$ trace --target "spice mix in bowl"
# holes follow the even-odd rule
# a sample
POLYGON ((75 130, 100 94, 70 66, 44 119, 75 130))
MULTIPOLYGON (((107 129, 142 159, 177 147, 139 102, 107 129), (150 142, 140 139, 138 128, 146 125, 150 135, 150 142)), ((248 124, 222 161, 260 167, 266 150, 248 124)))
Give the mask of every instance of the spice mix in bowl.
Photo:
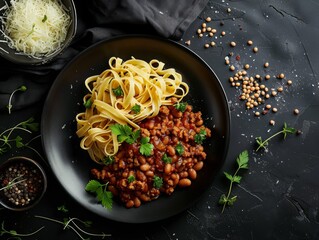
POLYGON ((0 167, 0 204, 6 208, 11 210, 20 211, 27 210, 34 206, 40 201, 44 194, 46 190, 47 186, 47 179, 45 173, 43 169, 38 163, 31 159, 24 157, 13 157, 4 162, 0 167))

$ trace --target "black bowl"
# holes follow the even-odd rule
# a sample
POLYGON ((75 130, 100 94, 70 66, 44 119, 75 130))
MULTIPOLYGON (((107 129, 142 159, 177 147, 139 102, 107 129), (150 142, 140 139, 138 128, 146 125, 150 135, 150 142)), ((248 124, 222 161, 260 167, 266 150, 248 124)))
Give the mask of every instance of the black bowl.
MULTIPOLYGON (((52 60, 64 50, 70 44, 72 40, 75 35, 77 27, 77 18, 76 9, 73 0, 61 0, 61 1, 68 11, 71 19, 71 24, 69 27, 68 32, 66 38, 61 47, 57 49, 52 53, 48 55, 39 58, 35 58, 22 54, 14 49, 9 47, 6 41, 5 37, 1 31, 0 34, 0 55, 4 58, 12 62, 17 64, 30 65, 39 65, 44 64, 52 60)), ((10 5, 10 0, 0 0, 0 16, 3 16, 6 10, 1 8, 6 4, 10 5)))
POLYGON ((47 188, 47 178, 45 173, 43 169, 40 164, 33 160, 29 158, 19 156, 8 159, 0 165, 0 204, 6 208, 10 210, 18 211, 22 211, 27 210, 35 206, 42 198, 47 188), (11 201, 15 201, 13 195, 20 191, 19 197, 21 197, 19 205, 14 203, 11 201), (9 177, 5 174, 10 174, 11 178, 16 178, 16 180, 10 182, 14 182, 17 184, 12 184, 11 187, 7 187, 9 177), (9 200, 8 194, 12 195, 11 196, 11 200, 9 200), (20 204, 23 198, 24 204, 20 204), (10 191, 16 192, 14 194, 10 191), (24 168, 25 170, 21 170, 24 168), (24 171, 28 170, 28 172, 24 171), (16 182, 20 181, 20 183, 16 182))

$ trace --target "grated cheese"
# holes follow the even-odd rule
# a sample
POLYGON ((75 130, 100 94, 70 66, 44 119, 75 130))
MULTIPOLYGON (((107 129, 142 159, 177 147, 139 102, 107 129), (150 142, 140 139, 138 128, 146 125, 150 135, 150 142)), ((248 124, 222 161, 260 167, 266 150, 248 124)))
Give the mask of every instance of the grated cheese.
POLYGON ((49 55, 60 48, 66 37, 71 20, 64 5, 58 0, 11 0, 10 2, 11 6, 8 6, 4 16, 2 19, 3 23, 3 31, 10 47, 27 55, 37 57, 45 55, 49 55))

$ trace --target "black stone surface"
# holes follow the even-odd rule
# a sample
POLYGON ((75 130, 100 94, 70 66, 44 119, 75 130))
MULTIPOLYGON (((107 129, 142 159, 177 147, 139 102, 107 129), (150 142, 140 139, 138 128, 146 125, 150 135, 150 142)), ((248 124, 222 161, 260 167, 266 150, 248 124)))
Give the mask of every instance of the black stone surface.
MULTIPOLYGON (((172 218, 149 224, 124 224, 110 221, 88 212, 71 199, 58 183, 48 167, 49 182, 48 191, 39 205, 28 212, 12 212, 4 209, 0 210, 0 219, 5 225, 5 229, 14 229, 21 233, 31 232, 42 226, 46 227, 35 235, 24 239, 80 239, 69 229, 64 230, 62 225, 36 218, 35 214, 58 219, 65 217, 77 217, 83 220, 92 220, 94 225, 88 231, 109 233, 113 236, 104 239, 144 239, 148 240, 221 239, 319 239, 319 183, 318 179, 319 165, 319 84, 318 78, 319 56, 318 46, 319 34, 319 2, 314 0, 301 1, 297 0, 285 1, 269 0, 263 1, 259 0, 235 1, 218 0, 210 2, 206 8, 185 33, 181 42, 191 41, 189 48, 195 51, 214 69, 221 81, 227 94, 231 111, 232 124, 230 146, 225 164, 215 181, 199 201, 186 211, 172 218), (240 90, 230 86, 228 79, 233 74, 225 63, 225 57, 232 51, 231 63, 239 69, 246 63, 250 64, 249 75, 255 74, 275 76, 279 73, 284 73, 286 78, 282 80, 272 77, 267 84, 270 88, 284 87, 284 91, 266 102, 279 109, 277 113, 270 112, 259 117, 254 116, 254 110, 246 110, 243 102, 239 100, 240 90), (238 196, 238 200, 222 214, 218 201, 221 194, 227 192, 228 184, 222 171, 234 172, 236 166, 235 159, 243 149, 248 149, 250 156, 250 165, 249 170, 241 172, 243 177, 239 185, 234 186, 233 193, 238 196), (271 141, 267 151, 256 152, 255 138, 259 136, 265 138, 282 129, 284 122, 293 127, 302 131, 301 135, 289 135, 284 141, 281 134, 271 141), (216 43, 216 47, 205 48, 204 44, 212 40, 208 37, 198 38, 196 32, 208 15, 214 20, 210 23, 218 32, 213 39, 216 43), (258 53, 254 53, 246 43, 250 38, 259 49, 258 53), (57 211, 57 206, 65 205, 69 210, 68 214, 57 211), (235 41, 237 46, 232 49, 229 45, 229 41, 235 41), (294 82, 287 88, 286 79, 290 79, 294 82), (300 115, 292 114, 295 108, 299 109, 300 115), (266 70, 263 65, 266 61, 271 64, 266 70), (269 125, 271 118, 277 123, 273 126, 269 125), (226 35, 221 38, 220 31, 225 31, 226 35), (239 54, 240 60, 235 59, 239 54)), ((0 113, 0 128, 4 129, 31 116, 35 116, 40 121, 43 101, 9 115, 0 113)), ((14 155, 21 154, 37 157, 32 151, 19 149, 2 156, 4 158, 14 155)), ((36 141, 33 146, 39 149, 42 143, 36 141)), ((2 235, 0 239, 7 239, 10 235, 2 235)), ((262 112, 262 105, 256 109, 262 112)))

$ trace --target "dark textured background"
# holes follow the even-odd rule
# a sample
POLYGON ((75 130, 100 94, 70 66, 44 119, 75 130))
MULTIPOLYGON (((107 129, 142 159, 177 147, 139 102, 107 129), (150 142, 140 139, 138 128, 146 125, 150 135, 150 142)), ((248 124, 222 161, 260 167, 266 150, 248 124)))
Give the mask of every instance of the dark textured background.
MULTIPOLYGON (((156 223, 136 225, 112 222, 94 215, 82 208, 68 196, 50 174, 48 191, 38 207, 26 212, 16 213, 0 209, 0 219, 10 229, 15 229, 20 232, 28 232, 44 225, 45 229, 30 239, 76 239, 76 235, 69 230, 63 231, 60 225, 35 219, 34 215, 39 214, 61 219, 65 214, 57 211, 56 207, 64 204, 70 210, 67 215, 95 222, 91 231, 111 233, 113 239, 179 240, 186 239, 319 239, 319 184, 318 180, 319 162, 319 151, 317 138, 319 137, 319 85, 318 78, 319 56, 318 46, 319 34, 319 2, 314 0, 270 1, 253 0, 241 1, 218 0, 209 2, 205 9, 186 31, 180 43, 191 40, 190 48, 200 55, 215 71, 223 85, 229 100, 232 121, 230 147, 224 167, 211 186, 198 202, 188 210, 174 217, 156 223), (232 74, 224 63, 224 59, 230 52, 234 52, 234 56, 240 55, 240 61, 236 61, 233 56, 231 60, 238 68, 248 62, 251 66, 250 73, 263 75, 265 71, 272 75, 283 72, 294 83, 289 88, 285 87, 284 92, 266 102, 278 108, 278 112, 256 118, 252 111, 245 110, 243 103, 238 100, 239 90, 230 86, 228 78, 232 74), (227 208, 222 215, 218 202, 219 196, 226 191, 228 186, 222 171, 234 171, 236 157, 243 149, 248 149, 250 156, 250 169, 242 173, 243 177, 241 184, 234 187, 234 194, 238 195, 238 199, 234 206, 227 208), (270 143, 268 151, 255 152, 255 138, 259 136, 266 137, 281 129, 284 122, 291 126, 301 130, 302 134, 298 136, 292 135, 285 140, 278 136, 270 143), (206 37, 198 38, 196 32, 207 15, 213 18, 212 24, 219 32, 225 30, 226 36, 215 39, 218 47, 205 49, 204 44, 210 40, 206 37), (253 40, 259 51, 256 55, 245 45, 248 39, 253 40), (231 49, 228 44, 232 40, 238 45, 231 49), (295 107, 301 111, 299 115, 292 114, 295 107), (271 118, 276 121, 275 127, 268 124, 271 118), (271 66, 264 70, 263 65, 267 60, 271 66), (227 13, 227 7, 231 8, 231 12, 227 13), (220 26, 222 20, 224 25, 220 26)), ((1 130, 4 125, 9 126, 13 123, 31 116, 36 116, 40 119, 43 101, 39 101, 31 106, 19 110, 10 115, 4 113, 0 114, 1 130)), ((267 84, 275 88, 286 83, 282 80, 273 79, 267 84)), ((33 156, 32 152, 23 151, 23 154, 33 156)), ((131 33, 138 33, 142 30, 137 28, 131 33)), ((13 152, 4 157, 20 153, 13 152)), ((80 9, 79 15, 84 14, 80 9)))

